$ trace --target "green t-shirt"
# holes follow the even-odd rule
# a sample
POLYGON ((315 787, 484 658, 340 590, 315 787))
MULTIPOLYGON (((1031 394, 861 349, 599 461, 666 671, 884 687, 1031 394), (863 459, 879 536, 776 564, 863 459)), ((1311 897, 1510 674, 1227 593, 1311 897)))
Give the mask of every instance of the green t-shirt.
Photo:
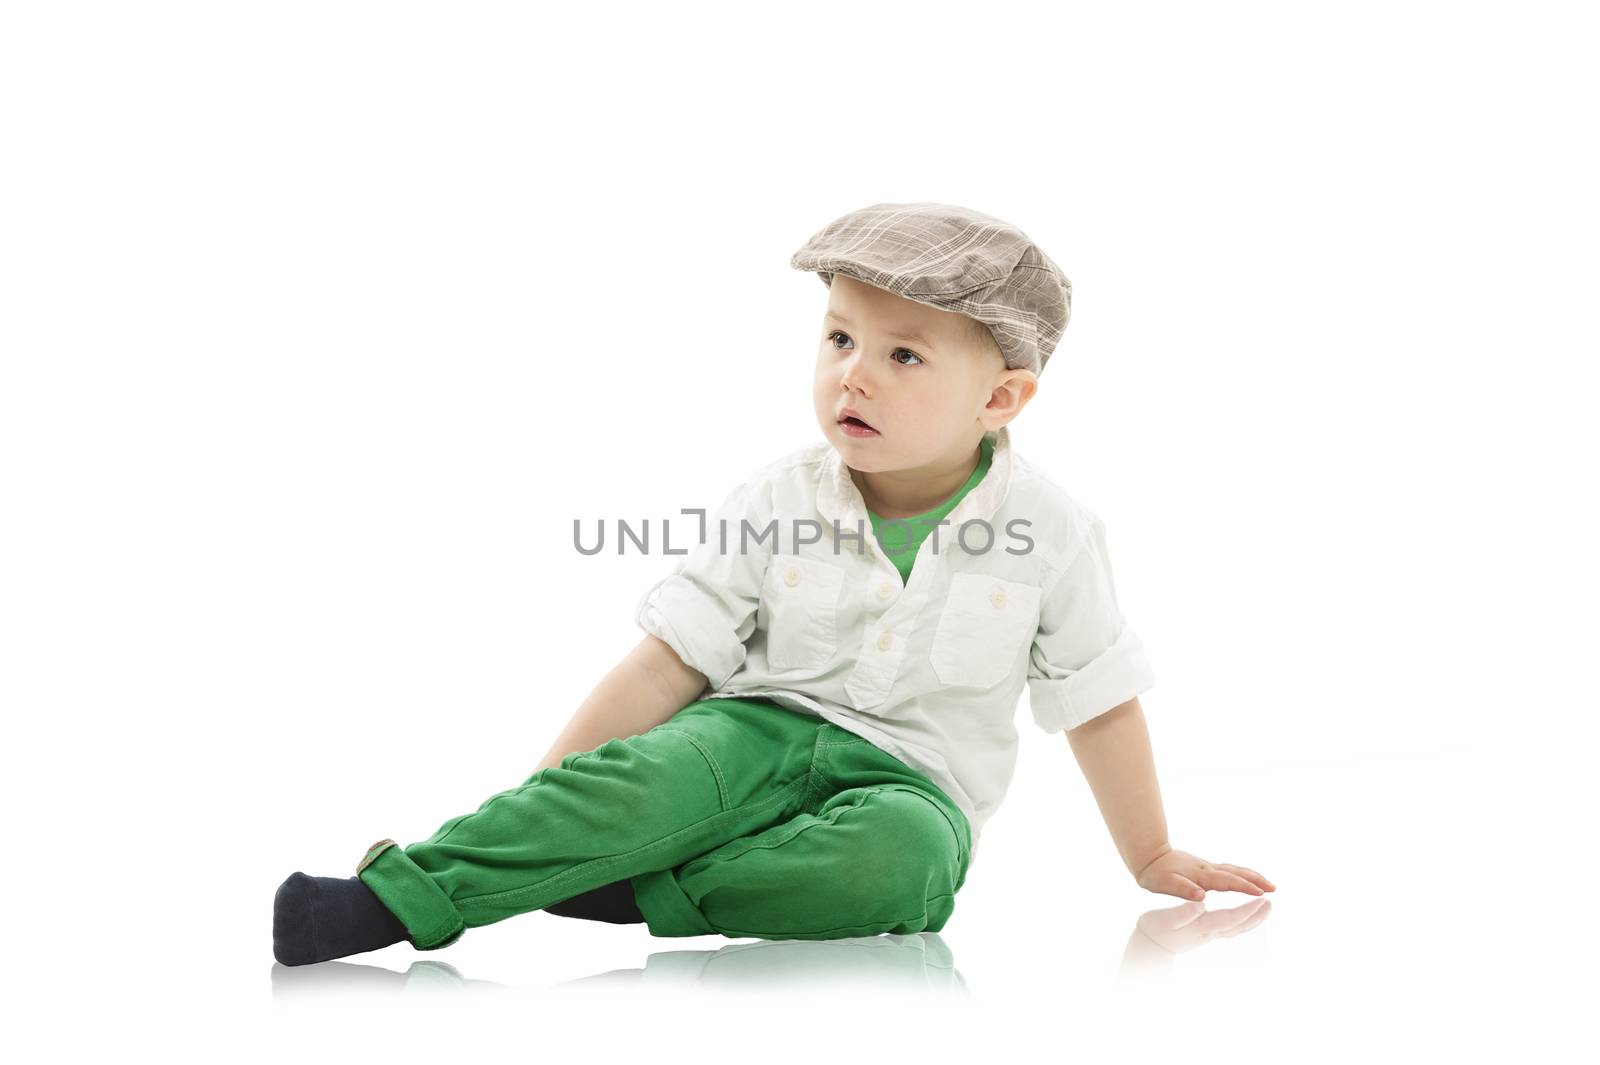
POLYGON ((885 553, 900 573, 903 583, 907 581, 922 543, 932 531, 936 522, 945 518, 971 489, 981 482, 991 464, 993 438, 986 433, 981 439, 979 463, 967 480, 949 499, 929 511, 903 519, 882 519, 868 508, 868 514, 874 533, 885 553))

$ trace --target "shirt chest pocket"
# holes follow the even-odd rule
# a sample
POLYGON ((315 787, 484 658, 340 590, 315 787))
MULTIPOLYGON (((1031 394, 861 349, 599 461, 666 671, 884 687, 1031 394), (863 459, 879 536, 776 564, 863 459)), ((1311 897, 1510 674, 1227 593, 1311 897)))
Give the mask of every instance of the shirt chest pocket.
POLYGON ((765 617, 758 619, 767 633, 766 652, 767 663, 775 670, 821 668, 834 654, 838 645, 837 620, 838 606, 845 575, 842 567, 802 556, 775 556, 767 568, 760 608, 765 617))
POLYGON ((1039 587, 980 574, 954 574, 949 592, 931 647, 930 661, 937 678, 946 685, 983 688, 992 687, 1010 674, 1030 646, 1037 631, 1041 592, 1039 587))

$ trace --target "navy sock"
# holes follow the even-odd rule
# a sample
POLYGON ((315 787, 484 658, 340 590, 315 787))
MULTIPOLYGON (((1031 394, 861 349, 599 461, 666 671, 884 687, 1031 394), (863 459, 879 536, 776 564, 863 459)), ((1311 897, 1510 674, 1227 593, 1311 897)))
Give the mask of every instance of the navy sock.
POLYGON ((545 907, 544 911, 559 916, 621 924, 632 923, 644 923, 645 919, 636 906, 631 879, 624 879, 589 891, 545 907))
POLYGON ((359 878, 312 877, 297 871, 280 885, 275 896, 273 938, 274 955, 281 964, 293 966, 314 963, 378 949, 409 938, 406 928, 359 878))

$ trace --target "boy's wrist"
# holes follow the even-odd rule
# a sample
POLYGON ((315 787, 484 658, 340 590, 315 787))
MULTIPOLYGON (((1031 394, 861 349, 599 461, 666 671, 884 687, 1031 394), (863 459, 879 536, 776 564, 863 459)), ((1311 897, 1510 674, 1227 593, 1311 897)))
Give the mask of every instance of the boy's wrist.
POLYGON ((1167 841, 1163 840, 1160 844, 1143 849, 1134 859, 1125 863, 1131 874, 1137 881, 1147 867, 1173 850, 1167 841))

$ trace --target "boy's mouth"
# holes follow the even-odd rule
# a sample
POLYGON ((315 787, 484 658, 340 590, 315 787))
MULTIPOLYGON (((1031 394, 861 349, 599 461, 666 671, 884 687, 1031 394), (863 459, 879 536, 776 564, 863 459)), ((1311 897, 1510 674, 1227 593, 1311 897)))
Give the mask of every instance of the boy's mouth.
POLYGON ((846 414, 840 416, 837 423, 843 431, 852 436, 859 437, 870 437, 880 435, 877 430, 855 415, 846 414))

